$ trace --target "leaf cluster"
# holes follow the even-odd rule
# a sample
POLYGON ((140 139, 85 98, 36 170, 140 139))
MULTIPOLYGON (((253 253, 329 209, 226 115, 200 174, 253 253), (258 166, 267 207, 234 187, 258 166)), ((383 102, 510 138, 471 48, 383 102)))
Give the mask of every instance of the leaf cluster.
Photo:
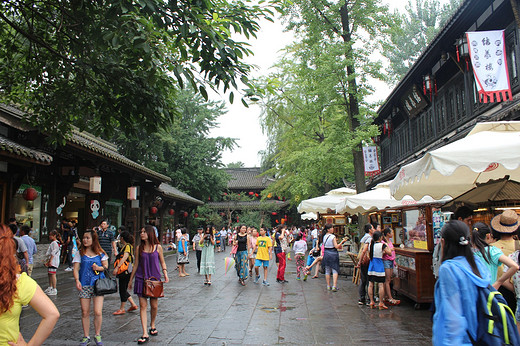
POLYGON ((255 36, 260 28, 258 23, 261 18, 270 18, 279 6, 277 1, 178 0, 174 1, 154 0, 63 1, 59 0, 7 0, 0 3, 0 102, 16 105, 32 114, 27 120, 50 135, 53 140, 63 142, 72 125, 99 134, 111 137, 118 130, 136 134, 142 129, 150 133, 172 122, 180 111, 174 107, 177 87, 183 88, 187 82, 207 99, 206 85, 226 90, 237 86, 237 79, 246 82, 250 67, 242 59, 252 53, 246 43, 237 41, 232 37, 236 32, 246 37, 255 36))

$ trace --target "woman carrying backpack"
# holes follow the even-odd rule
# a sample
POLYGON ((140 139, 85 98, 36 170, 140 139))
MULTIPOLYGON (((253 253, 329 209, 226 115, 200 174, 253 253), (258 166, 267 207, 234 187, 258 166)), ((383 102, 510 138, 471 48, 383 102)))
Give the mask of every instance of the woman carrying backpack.
POLYGON ((115 311, 112 315, 120 315, 125 314, 125 307, 127 300, 131 305, 127 312, 133 311, 138 309, 138 307, 133 300, 127 289, 132 271, 134 250, 133 246, 134 240, 133 236, 127 231, 123 231, 120 235, 120 241, 122 248, 114 263, 115 269, 114 267, 113 275, 117 275, 119 282, 119 291, 121 303, 119 310, 115 311))
POLYGON ((451 220, 443 228, 441 232, 441 245, 442 261, 439 271, 439 278, 435 285, 435 313, 433 317, 433 345, 471 345, 470 334, 473 339, 477 338, 478 323, 477 308, 478 287, 485 288, 490 284, 490 275, 489 271, 482 262, 474 257, 470 242, 470 230, 464 222, 456 220, 451 220))

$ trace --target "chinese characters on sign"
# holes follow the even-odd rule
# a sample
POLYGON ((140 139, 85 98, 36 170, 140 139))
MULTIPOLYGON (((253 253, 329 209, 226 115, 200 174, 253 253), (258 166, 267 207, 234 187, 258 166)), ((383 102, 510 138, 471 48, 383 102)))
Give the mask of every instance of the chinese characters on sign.
POLYGON ((377 147, 373 146, 366 146, 368 147, 363 147, 363 155, 364 161, 365 175, 370 176, 372 176, 380 174, 379 162, 378 157, 377 151, 377 147))
POLYGON ((426 100, 419 91, 419 90, 415 84, 413 87, 408 90, 401 100, 404 109, 410 118, 412 118, 421 112, 428 104, 426 100))
POLYGON ((475 78, 480 101, 481 103, 506 101, 508 98, 512 101, 512 95, 509 80, 505 48, 504 30, 496 31, 466 32, 470 56, 475 78))

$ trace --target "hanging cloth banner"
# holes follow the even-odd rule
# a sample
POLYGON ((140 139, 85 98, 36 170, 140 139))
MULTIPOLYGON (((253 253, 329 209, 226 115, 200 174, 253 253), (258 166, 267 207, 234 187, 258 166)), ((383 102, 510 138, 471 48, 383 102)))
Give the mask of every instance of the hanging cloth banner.
POLYGON ((364 146, 363 149, 364 167, 366 176, 374 176, 380 174, 379 159, 378 161, 377 147, 375 146, 364 146))
POLYGON ((466 32, 467 40, 478 93, 480 102, 484 103, 505 101, 512 100, 512 96, 507 65, 505 46, 504 30, 492 31, 466 32))

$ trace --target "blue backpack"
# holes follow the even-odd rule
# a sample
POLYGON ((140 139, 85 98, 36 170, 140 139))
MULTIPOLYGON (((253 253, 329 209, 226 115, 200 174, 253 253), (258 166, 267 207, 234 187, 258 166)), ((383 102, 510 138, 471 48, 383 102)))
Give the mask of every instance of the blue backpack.
POLYGON ((473 345, 520 345, 520 336, 516 324, 516 320, 514 314, 507 304, 503 296, 493 286, 489 285, 484 288, 478 286, 477 309, 478 328, 476 341, 467 333, 473 345))

